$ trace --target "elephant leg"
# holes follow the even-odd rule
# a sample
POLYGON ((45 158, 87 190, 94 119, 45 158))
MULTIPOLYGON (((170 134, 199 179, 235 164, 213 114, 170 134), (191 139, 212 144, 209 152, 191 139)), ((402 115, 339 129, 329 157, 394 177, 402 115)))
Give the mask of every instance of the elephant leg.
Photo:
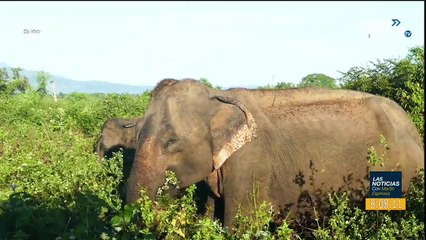
POLYGON ((244 187, 240 187, 237 191, 227 191, 225 190, 223 198, 223 208, 224 206, 223 215, 223 226, 230 227, 231 227, 234 222, 236 214, 240 207, 242 211, 243 209, 243 213, 247 210, 250 205, 249 202, 249 197, 247 194, 249 193, 249 189, 244 187))
POLYGON ((268 176, 263 172, 258 171, 251 174, 243 174, 250 171, 241 171, 240 174, 231 174, 227 176, 223 189, 224 207, 224 226, 230 227, 234 222, 236 214, 240 208, 243 215, 249 214, 265 200, 266 202, 270 202, 268 194, 269 178, 263 176, 268 176), (262 176, 261 178, 254 176, 262 176))
POLYGON ((231 227, 235 220, 235 218, 238 208, 238 204, 237 206, 236 202, 231 199, 225 199, 224 204, 226 206, 224 210, 223 221, 223 226, 226 227, 231 227))
POLYGON ((214 218, 219 220, 222 225, 224 224, 224 199, 225 198, 221 197, 220 198, 214 197, 214 218))
POLYGON ((197 208, 197 213, 201 215, 206 215, 210 217, 210 215, 212 215, 211 219, 213 219, 214 210, 214 200, 210 195, 210 189, 208 185, 207 185, 205 181, 202 181, 196 184, 195 200, 197 208))

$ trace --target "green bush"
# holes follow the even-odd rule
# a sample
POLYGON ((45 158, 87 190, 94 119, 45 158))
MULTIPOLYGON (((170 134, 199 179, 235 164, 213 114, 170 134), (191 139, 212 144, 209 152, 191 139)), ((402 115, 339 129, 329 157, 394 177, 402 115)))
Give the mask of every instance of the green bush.
MULTIPOLYGON (((117 192, 118 186, 122 181, 122 158, 120 154, 110 161, 99 163, 93 151, 93 146, 104 121, 111 116, 96 111, 105 108, 103 98, 108 98, 108 95, 100 97, 84 94, 70 94, 55 102, 49 97, 34 93, 0 97, 0 119, 3 123, 0 128, 0 239, 53 239, 57 237, 98 238, 108 225, 111 217, 121 209, 122 202, 117 192)), ((132 114, 136 116, 142 113, 130 112, 129 106, 144 110, 146 103, 141 107, 135 105, 147 99, 147 94, 140 96, 128 96, 133 102, 117 103, 116 112, 108 113, 117 117, 122 117, 123 109, 127 110, 127 116, 132 114)))
POLYGON ((314 231, 314 235, 319 239, 411 239, 425 239, 424 226, 424 170, 418 170, 418 177, 413 180, 410 185, 410 191, 404 196, 407 200, 407 211, 366 211, 354 206, 349 206, 349 201, 347 193, 336 194, 338 193, 331 194, 329 199, 334 211, 331 216, 327 227, 318 226, 318 230, 314 231))
POLYGON ((395 101, 404 108, 416 125, 423 138, 424 134, 424 77, 425 73, 424 66, 424 46, 418 46, 409 49, 408 54, 403 59, 387 59, 374 61, 368 66, 361 67, 359 66, 350 68, 347 72, 343 72, 342 76, 339 80, 342 88, 356 90, 387 97, 395 101))

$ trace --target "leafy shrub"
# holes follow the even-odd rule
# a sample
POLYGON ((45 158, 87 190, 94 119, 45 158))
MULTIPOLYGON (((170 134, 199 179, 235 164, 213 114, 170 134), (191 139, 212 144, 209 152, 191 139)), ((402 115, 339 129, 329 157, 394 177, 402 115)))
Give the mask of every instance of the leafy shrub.
POLYGON ((403 196, 407 199, 407 211, 366 211, 354 206, 349 206, 348 193, 343 193, 339 194, 335 193, 330 195, 329 199, 333 209, 333 213, 330 218, 328 227, 324 227, 318 226, 318 229, 314 231, 314 235, 319 239, 387 239, 425 239, 424 226, 424 170, 418 170, 418 176, 410 182, 410 191, 403 196))
POLYGON ((424 137, 424 76, 425 72, 424 67, 424 46, 418 46, 409 49, 408 53, 405 58, 399 59, 388 59, 373 61, 369 66, 361 67, 359 66, 350 68, 347 72, 342 73, 342 77, 339 79, 342 88, 356 90, 387 97, 393 100, 403 107, 416 125, 422 137, 424 137))

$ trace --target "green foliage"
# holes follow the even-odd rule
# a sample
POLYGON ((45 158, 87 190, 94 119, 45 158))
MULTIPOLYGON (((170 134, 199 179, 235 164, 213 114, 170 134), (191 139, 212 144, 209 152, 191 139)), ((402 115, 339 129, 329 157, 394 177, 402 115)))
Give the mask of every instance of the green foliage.
POLYGON ((40 94, 45 95, 48 93, 47 88, 48 80, 50 76, 49 75, 49 74, 43 71, 39 72, 37 75, 38 88, 37 86, 36 92, 40 94))
POLYGON ((318 226, 318 229, 314 231, 314 236, 319 239, 383 239, 425 239, 424 226, 424 210, 419 210, 424 208, 424 170, 418 170, 418 177, 411 181, 410 186, 410 191, 403 196, 407 199, 407 211, 365 211, 356 206, 351 206, 347 193, 338 194, 336 193, 328 195, 333 211, 329 221, 329 225, 325 227, 318 226))
MULTIPOLYGON (((141 197, 135 203, 127 206, 114 217, 112 218, 111 223, 114 229, 110 236, 106 236, 102 239, 111 239, 116 236, 119 239, 194 239, 198 240, 205 239, 271 239, 295 239, 297 236, 285 221, 275 232, 269 230, 269 226, 273 219, 274 214, 272 210, 272 205, 265 202, 257 204, 258 200, 254 201, 252 210, 244 211, 240 208, 237 214, 234 226, 230 230, 222 227, 218 220, 213 221, 209 218, 196 215, 196 208, 194 197, 196 186, 192 185, 185 189, 182 195, 178 198, 171 198, 169 194, 166 190, 173 189, 177 189, 178 183, 174 173, 168 172, 166 179, 168 179, 162 188, 164 191, 159 192, 155 201, 150 201, 143 189, 140 193, 141 197)), ((256 193, 254 193, 253 201, 256 198, 256 193)))
POLYGON ((349 72, 342 73, 342 77, 338 80, 342 83, 341 86, 343 88, 350 89, 374 94, 389 97, 394 100, 396 95, 397 89, 403 87, 403 82, 400 82, 400 79, 393 81, 392 76, 392 69, 395 64, 396 60, 392 59, 387 59, 383 60, 379 60, 378 59, 376 63, 372 62, 369 63, 373 66, 359 67, 359 66, 350 68, 349 72))
POLYGON ((137 96, 126 96, 124 102, 115 106, 115 112, 103 113, 105 101, 110 95, 95 96, 84 94, 70 94, 55 102, 49 97, 35 92, 0 97, 0 164, 0 239, 53 239, 60 237, 67 239, 73 236, 78 239, 97 239, 109 224, 111 217, 121 209, 122 201, 119 197, 118 189, 123 180, 123 170, 122 155, 118 154, 108 161, 99 163, 97 157, 92 151, 104 121, 113 115, 117 117, 137 116, 142 114, 149 98, 148 94, 137 96), (138 113, 131 111, 132 106, 138 113), (124 112, 128 116, 121 116, 124 112))
POLYGON ((270 86, 272 85, 268 84, 264 86, 258 87, 258 89, 286 89, 297 88, 295 87, 297 86, 292 83, 283 82, 279 82, 274 86, 270 86))
POLYGON ((6 88, 7 90, 7 86, 9 79, 9 75, 6 68, 1 68, 0 71, 0 94, 5 92, 6 88))
POLYGON ((295 88, 296 86, 292 83, 282 82, 278 82, 275 87, 277 89, 286 89, 295 88))
POLYGON ((296 234, 294 230, 290 228, 286 221, 283 221, 282 225, 277 229, 277 239, 287 240, 290 239, 300 239, 300 237, 296 234))
POLYGON ((264 201, 260 202, 259 197, 259 184, 255 184, 252 189, 252 191, 249 196, 251 206, 250 209, 244 209, 239 206, 235 219, 233 231, 235 239, 273 239, 272 233, 269 230, 269 225, 273 220, 273 206, 265 202, 264 201))
POLYGON ((24 76, 21 76, 20 72, 23 70, 20 68, 11 68, 12 74, 11 78, 8 73, 6 68, 3 68, 0 73, 0 94, 13 95, 11 94, 21 93, 25 93, 31 90, 31 86, 30 86, 28 78, 24 76))
POLYGON ((273 239, 273 233, 269 231, 269 225, 273 220, 273 214, 272 205, 265 202, 261 202, 258 207, 256 203, 253 211, 244 211, 240 206, 237 212, 235 219, 234 228, 234 239, 273 239))
POLYGON ((104 121, 110 118, 116 117, 129 118, 140 116, 144 113, 150 99, 149 93, 147 92, 138 96, 127 94, 108 94, 97 96, 78 93, 74 93, 67 95, 63 98, 64 101, 58 103, 60 106, 63 102, 67 102, 67 107, 63 107, 65 116, 67 116, 67 121, 69 125, 79 129, 89 136, 97 136, 101 131, 104 121))
POLYGON ((128 205, 114 217, 112 218, 111 223, 114 229, 109 237, 103 239, 110 239, 115 236, 121 239, 185 239, 189 238, 194 239, 224 239, 221 234, 225 233, 218 222, 205 218, 197 217, 194 196, 196 186, 192 185, 185 189, 183 195, 179 198, 172 198, 166 190, 173 189, 178 189, 178 183, 176 177, 173 172, 168 172, 166 178, 168 179, 162 188, 162 191, 158 192, 156 200, 152 202, 147 196, 145 190, 142 189, 140 193, 141 196, 134 204, 128 205))
POLYGON ((221 90, 222 88, 223 87, 217 86, 214 87, 206 78, 202 78, 201 77, 200 82, 209 88, 217 90, 221 90))
POLYGON ((424 219, 425 215, 424 208, 424 198, 425 194, 424 181, 424 169, 419 169, 417 170, 418 174, 410 183, 410 191, 406 194, 406 198, 409 199, 409 200, 406 207, 411 211, 415 218, 419 220, 424 219))
POLYGON ((368 155, 368 161, 374 166, 379 166, 379 165, 383 167, 385 164, 385 156, 388 149, 389 149, 385 138, 383 135, 380 135, 379 142, 383 150, 380 156, 377 153, 376 149, 372 146, 368 149, 369 154, 368 155))
POLYGON ((405 84, 408 90, 400 90, 399 93, 401 97, 401 103, 403 108, 406 109, 410 117, 415 124, 418 129, 423 139, 424 137, 424 108, 425 110, 424 101, 424 85, 417 82, 407 81, 405 84))
MULTIPOLYGON (((271 230, 270 226, 276 216, 271 205, 265 202, 258 202, 256 190, 251 194, 252 209, 239 208, 233 225, 230 229, 224 228, 217 222, 204 217, 195 215, 196 210, 193 198, 195 186, 193 185, 186 189, 184 195, 177 199, 173 199, 165 196, 166 191, 161 192, 157 199, 169 199, 165 201, 158 201, 151 202, 146 195, 145 191, 141 191, 141 197, 135 204, 125 207, 112 221, 115 229, 109 239, 116 237, 120 239, 135 239, 139 238, 156 239, 302 239, 285 220, 276 230, 271 230)), ((424 211, 419 211, 424 205, 423 199, 424 172, 419 170, 418 177, 411 182, 411 191, 404 195, 407 199, 407 211, 366 211, 349 202, 349 192, 329 194, 329 200, 333 210, 324 226, 320 225, 317 214, 316 218, 318 225, 317 229, 312 229, 314 237, 318 239, 424 239, 424 211)))
POLYGON ((350 68, 350 70, 342 74, 342 76, 339 80, 342 88, 356 90, 387 97, 395 101, 404 108, 418 128, 421 135, 424 136, 424 50, 424 46, 410 48, 406 57, 402 59, 391 59, 377 60, 377 62, 370 62, 371 66, 359 67, 359 66, 350 68))
MULTIPOLYGON (((10 237, 18 233, 27 234, 32 239, 54 239, 58 236, 79 236, 79 238, 95 237, 104 227, 107 212, 116 211, 122 202, 115 193, 121 177, 121 159, 117 158, 112 161, 98 164, 96 156, 90 152, 91 142, 77 134, 70 134, 70 132, 50 131, 44 126, 45 131, 39 131, 37 126, 20 123, 7 126, 13 130, 13 134, 9 132, 3 142, 0 169, 0 208, 2 213, 0 217, 1 235, 10 237)), ((7 132, 8 128, 3 128, 1 132, 7 132)))
POLYGON ((209 88, 213 89, 214 88, 212 84, 205 78, 201 78, 200 81, 200 82, 209 88))
POLYGON ((318 73, 320 74, 315 73, 314 74, 310 74, 304 77, 299 84, 298 87, 315 87, 328 88, 332 89, 337 88, 336 82, 335 79, 332 78, 324 74, 318 73))
POLYGON ((337 88, 336 81, 332 78, 324 74, 319 74, 313 73, 315 74, 310 74, 304 77, 299 84, 295 84, 288 82, 279 82, 274 86, 268 84, 264 86, 258 87, 258 89, 287 89, 296 88, 313 87, 317 87, 328 88, 332 89, 337 88))

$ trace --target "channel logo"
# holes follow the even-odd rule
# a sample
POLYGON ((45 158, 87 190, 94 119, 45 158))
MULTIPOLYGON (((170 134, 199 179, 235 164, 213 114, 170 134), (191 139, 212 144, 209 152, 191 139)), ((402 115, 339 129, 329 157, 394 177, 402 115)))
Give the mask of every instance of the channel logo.
POLYGON ((406 210, 406 199, 402 197, 402 172, 371 171, 370 174, 370 187, 369 198, 366 198, 365 205, 365 210, 406 210))

